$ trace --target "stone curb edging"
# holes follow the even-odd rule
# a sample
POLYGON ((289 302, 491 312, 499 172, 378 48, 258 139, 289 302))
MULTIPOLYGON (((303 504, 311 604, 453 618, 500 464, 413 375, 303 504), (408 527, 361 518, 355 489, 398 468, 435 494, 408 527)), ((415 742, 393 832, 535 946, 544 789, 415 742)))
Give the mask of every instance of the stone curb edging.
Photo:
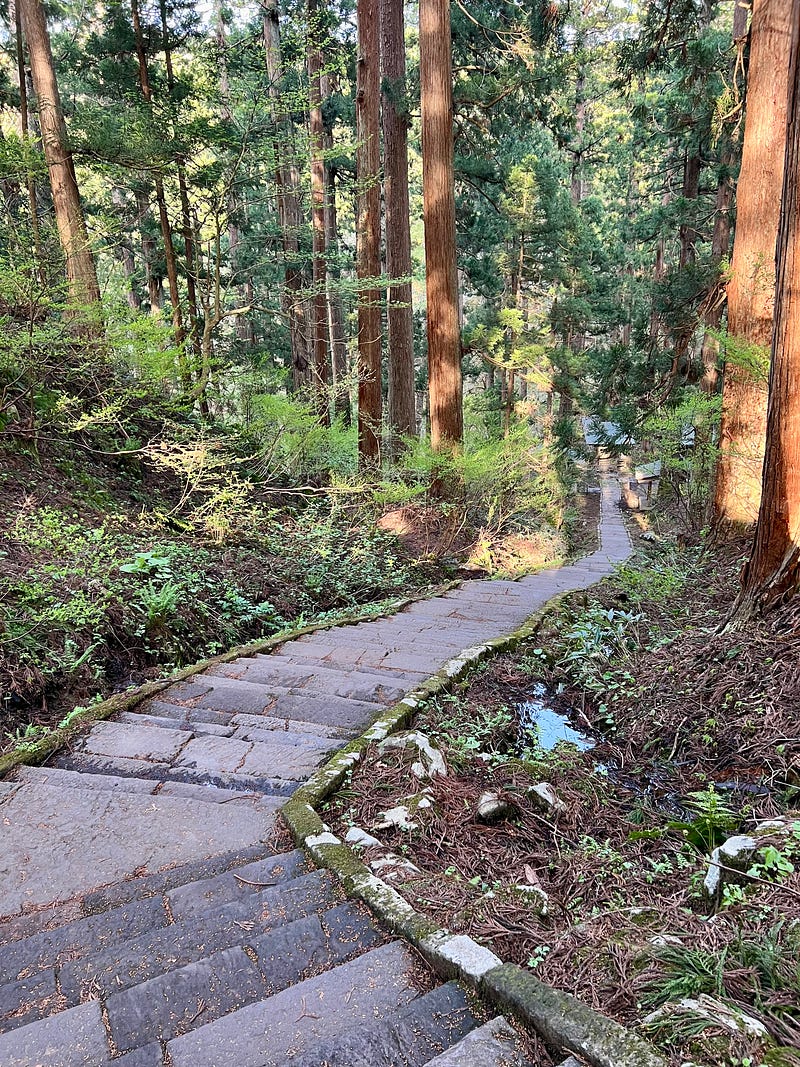
POLYGON ((556 596, 509 635, 463 651, 428 680, 374 720, 369 729, 338 752, 291 796, 280 812, 295 840, 318 865, 334 872, 348 896, 362 900, 389 929, 407 939, 443 978, 462 980, 502 1011, 510 1011, 527 1027, 537 1032, 550 1047, 579 1055, 593 1067, 666 1067, 666 1062, 649 1042, 572 996, 548 986, 517 965, 507 963, 468 936, 452 934, 416 909, 394 888, 373 874, 350 847, 331 832, 315 809, 341 786, 349 772, 361 761, 370 745, 407 726, 421 703, 449 689, 480 661, 502 651, 510 651, 539 630, 542 624, 574 590, 556 596))
POLYGON ((17 747, 0 756, 0 780, 19 764, 36 765, 42 763, 53 752, 67 744, 86 728, 117 713, 128 711, 173 685, 212 667, 240 658, 269 652, 274 648, 305 635, 393 615, 409 605, 441 595, 460 585, 460 579, 440 585, 417 596, 411 595, 387 602, 385 609, 376 614, 366 606, 328 622, 314 623, 229 649, 225 652, 172 672, 168 677, 147 682, 134 689, 115 694, 70 716, 68 726, 54 728, 44 736, 31 744, 20 743, 17 747))

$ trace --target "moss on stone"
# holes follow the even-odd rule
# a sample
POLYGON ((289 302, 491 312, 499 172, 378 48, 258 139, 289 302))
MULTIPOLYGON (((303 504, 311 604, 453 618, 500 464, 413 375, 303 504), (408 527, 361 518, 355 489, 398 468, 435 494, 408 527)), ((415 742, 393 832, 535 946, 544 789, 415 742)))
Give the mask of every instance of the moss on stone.
POLYGON ((532 1027, 554 1049, 569 1049, 594 1067, 666 1067, 666 1062, 650 1044, 631 1031, 597 1012, 573 996, 546 985, 517 965, 505 964, 484 975, 480 989, 504 1010, 512 1011, 525 1025, 532 1027))

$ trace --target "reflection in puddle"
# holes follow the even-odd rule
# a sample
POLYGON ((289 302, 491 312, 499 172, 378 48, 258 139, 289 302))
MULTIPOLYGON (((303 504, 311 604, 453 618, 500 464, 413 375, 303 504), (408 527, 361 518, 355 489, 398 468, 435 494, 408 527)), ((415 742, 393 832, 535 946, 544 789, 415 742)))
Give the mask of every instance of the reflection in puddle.
POLYGON ((529 744, 533 739, 530 735, 534 734, 539 747, 546 751, 550 751, 560 742, 569 742, 582 751, 591 750, 595 744, 594 740, 572 727, 566 715, 557 712, 550 706, 548 690, 544 684, 535 682, 530 691, 530 699, 518 705, 518 710, 520 729, 520 740, 523 745, 529 744))

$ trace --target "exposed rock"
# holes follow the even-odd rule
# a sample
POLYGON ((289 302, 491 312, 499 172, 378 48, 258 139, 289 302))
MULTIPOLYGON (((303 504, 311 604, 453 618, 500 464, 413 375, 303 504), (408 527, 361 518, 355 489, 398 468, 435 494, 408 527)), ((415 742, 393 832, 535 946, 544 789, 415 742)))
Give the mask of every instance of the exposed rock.
POLYGON ((540 887, 535 885, 524 883, 520 883, 514 886, 515 891, 524 896, 531 911, 541 916, 547 916, 549 908, 549 898, 547 893, 540 887))
POLYGON ((735 835, 711 852, 711 862, 703 883, 703 891, 709 902, 716 903, 720 898, 724 885, 742 881, 744 874, 750 866, 757 847, 756 839, 747 835, 735 835))
POLYGON ((368 848, 382 844, 379 840, 359 827, 353 826, 348 831, 344 838, 346 842, 357 847, 368 848))
POLYGON ((409 831, 417 828, 419 825, 411 820, 409 808, 404 805, 397 805, 381 813, 377 821, 373 824, 376 829, 399 829, 405 831, 409 831))
POLYGON ((412 820, 412 816, 420 809, 431 807, 432 802, 426 789, 416 794, 405 798, 397 805, 381 813, 378 819, 374 824, 374 829, 389 829, 394 828, 406 831, 416 829, 418 824, 412 820))
POLYGON ((547 782, 542 782, 530 787, 527 791, 527 796, 540 810, 550 814, 567 810, 566 804, 559 798, 551 784, 547 782))
POLYGON ((800 832, 800 815, 790 813, 784 816, 780 816, 765 820, 757 824, 752 835, 759 839, 763 837, 779 835, 782 836, 787 836, 795 832, 796 828, 800 832))
POLYGON ((515 808, 511 803, 503 799, 496 792, 486 791, 479 798, 476 811, 476 816, 479 821, 488 824, 494 824, 509 818, 515 814, 515 808))
POLYGON ((432 777, 439 775, 446 776, 447 770, 444 758, 440 750, 431 744, 428 738, 421 731, 406 731, 386 737, 379 745, 379 751, 384 752, 388 749, 402 749, 413 746, 419 751, 420 759, 412 765, 412 772, 419 778, 432 777))
POLYGON ((420 873, 420 869, 410 861, 394 853, 388 853, 384 857, 371 861, 370 866, 373 870, 383 878, 390 881, 393 880, 403 873, 420 873))
POLYGON ((686 1015, 698 1017, 707 1021, 710 1026, 724 1029, 732 1034, 752 1038, 767 1040, 769 1036, 768 1030, 760 1020, 730 1006, 707 994, 702 994, 695 998, 685 998, 679 1001, 667 1003, 645 1018, 645 1024, 657 1023, 678 1015, 686 1015))

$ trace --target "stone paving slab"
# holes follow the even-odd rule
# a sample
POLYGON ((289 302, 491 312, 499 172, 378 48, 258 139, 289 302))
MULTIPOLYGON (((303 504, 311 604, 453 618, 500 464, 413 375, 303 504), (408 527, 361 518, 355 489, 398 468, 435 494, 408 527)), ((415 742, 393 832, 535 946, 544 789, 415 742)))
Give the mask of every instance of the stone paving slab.
POLYGON ((508 1067, 531 1067, 530 1062, 522 1055, 517 1034, 501 1016, 470 1032, 456 1045, 429 1061, 428 1067, 508 1067))
MULTIPOLYGON (((365 1026, 352 1026, 292 1056, 288 1062, 294 1067, 364 1067, 377 1064, 386 1067, 422 1067, 443 1050, 458 1042, 478 1024, 460 987, 453 982, 449 982, 415 999, 398 1011, 372 1020, 365 1026)), ((471 1067, 471 1060, 462 1059, 458 1067, 471 1067)))
MULTIPOLYGON (((59 978, 63 995, 71 1002, 77 1002, 87 989, 97 989, 114 992, 133 987, 222 950, 253 939, 274 929, 330 908, 339 903, 328 873, 314 871, 270 888, 253 891, 239 898, 154 930, 146 930, 135 937, 121 938, 118 945, 61 965, 59 978)), ((294 932, 279 936, 294 939, 294 932)))
POLYGON ((169 1042, 167 1047, 173 1067, 219 1067, 223 1064, 235 1064, 239 1067, 283 1067, 289 1060, 289 1051, 299 1052, 314 1042, 348 1027, 365 1023, 398 1010, 414 999, 417 991, 411 976, 412 960, 408 950, 398 942, 393 942, 323 975, 308 979, 270 998, 169 1042))
POLYGON ((0 1036, 0 1063, 5 1067, 102 1067, 107 1061, 110 1054, 99 1002, 92 1001, 0 1036))
POLYGON ((161 867, 263 841, 270 829, 270 821, 262 813, 231 805, 220 805, 213 821, 208 819, 206 806, 186 799, 72 789, 66 804, 64 791, 52 785, 25 786, 3 808, 3 846, 0 855, 0 919, 28 909, 66 900, 142 869, 156 870, 161 867))

